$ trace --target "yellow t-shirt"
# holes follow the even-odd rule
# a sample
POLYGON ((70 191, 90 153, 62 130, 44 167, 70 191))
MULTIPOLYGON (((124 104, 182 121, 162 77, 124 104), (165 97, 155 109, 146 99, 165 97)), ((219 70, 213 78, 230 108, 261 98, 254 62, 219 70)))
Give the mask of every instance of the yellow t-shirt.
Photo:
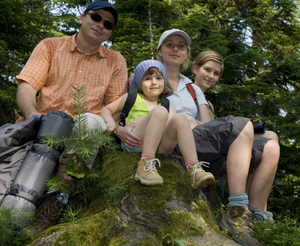
MULTIPOLYGON (((135 102, 128 115, 125 121, 125 124, 127 124, 133 120, 139 117, 147 115, 151 110, 149 109, 144 100, 144 95, 139 93, 137 93, 137 96, 135 102)), ((159 105, 161 105, 160 102, 159 105)))

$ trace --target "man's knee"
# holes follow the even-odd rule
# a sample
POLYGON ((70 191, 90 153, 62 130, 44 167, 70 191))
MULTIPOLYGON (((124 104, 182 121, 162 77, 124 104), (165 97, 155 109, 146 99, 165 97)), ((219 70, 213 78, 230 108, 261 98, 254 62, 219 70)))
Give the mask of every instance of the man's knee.
POLYGON ((100 116, 95 114, 89 113, 88 113, 81 114, 87 118, 87 129, 91 130, 96 129, 105 131, 107 128, 104 119, 100 116))

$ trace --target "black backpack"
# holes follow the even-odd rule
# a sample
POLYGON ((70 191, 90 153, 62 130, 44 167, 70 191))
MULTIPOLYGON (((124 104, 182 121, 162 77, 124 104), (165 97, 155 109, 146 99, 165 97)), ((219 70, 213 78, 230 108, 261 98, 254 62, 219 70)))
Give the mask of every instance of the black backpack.
MULTIPOLYGON (((124 105, 122 112, 120 116, 120 121, 117 123, 121 126, 125 126, 125 120, 128 116, 128 115, 136 100, 138 89, 136 86, 129 86, 128 91, 128 96, 124 105)), ((160 99, 161 99, 161 105, 165 107, 168 111, 169 113, 169 106, 170 104, 168 99, 162 96, 160 99)))

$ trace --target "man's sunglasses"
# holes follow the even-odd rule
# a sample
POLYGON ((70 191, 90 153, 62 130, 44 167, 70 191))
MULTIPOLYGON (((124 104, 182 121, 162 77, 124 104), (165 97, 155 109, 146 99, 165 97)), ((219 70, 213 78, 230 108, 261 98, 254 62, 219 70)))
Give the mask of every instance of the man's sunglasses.
POLYGON ((103 24, 106 29, 110 31, 113 30, 114 26, 111 22, 106 20, 100 15, 96 13, 88 13, 85 15, 90 15, 91 19, 96 22, 101 22, 103 18, 104 22, 104 24, 103 24))

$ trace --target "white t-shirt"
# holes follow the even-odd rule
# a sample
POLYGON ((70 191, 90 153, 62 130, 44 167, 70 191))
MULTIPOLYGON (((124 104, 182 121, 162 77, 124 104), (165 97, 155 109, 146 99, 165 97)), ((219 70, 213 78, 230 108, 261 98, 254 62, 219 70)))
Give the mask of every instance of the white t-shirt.
MULTIPOLYGON (((170 104, 173 105, 177 113, 183 113, 186 115, 188 119, 196 119, 197 115, 197 110, 196 105, 193 99, 186 86, 186 84, 191 83, 192 81, 183 75, 179 73, 179 84, 176 92, 167 98, 170 100, 170 104)), ((208 104, 203 93, 199 87, 193 84, 192 85, 195 90, 196 94, 196 95, 199 105, 205 104, 208 105, 208 104)))

